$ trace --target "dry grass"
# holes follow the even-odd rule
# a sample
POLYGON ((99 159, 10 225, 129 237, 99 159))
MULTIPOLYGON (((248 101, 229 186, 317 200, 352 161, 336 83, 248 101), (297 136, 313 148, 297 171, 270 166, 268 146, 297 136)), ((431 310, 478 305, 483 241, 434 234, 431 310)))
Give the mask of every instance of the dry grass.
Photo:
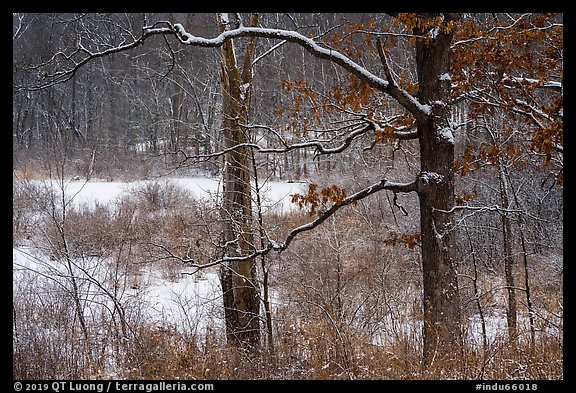
POLYGON ((425 379, 503 380, 524 380, 563 379, 563 356, 561 343, 553 338, 538 341, 534 353, 524 348, 513 352, 505 340, 494 342, 486 354, 468 346, 463 357, 458 359, 458 363, 437 363, 423 371, 420 349, 410 338, 398 340, 387 346, 375 346, 359 340, 353 343, 354 337, 348 337, 353 344, 343 345, 335 339, 327 327, 311 323, 276 342, 276 353, 272 356, 266 352, 249 354, 228 346, 221 340, 207 340, 184 336, 172 330, 141 327, 127 346, 122 365, 125 372, 119 377, 131 379, 300 379, 320 380, 353 379, 398 380, 425 379))
MULTIPOLYGON (((32 279, 14 290, 13 378, 18 379, 70 379, 74 378, 157 379, 378 379, 387 380, 428 379, 563 379, 562 272, 547 265, 545 256, 530 259, 533 301, 537 311, 536 321, 537 335, 533 347, 529 345, 530 331, 524 322, 519 327, 519 346, 515 351, 509 344, 505 328, 492 334, 485 350, 476 342, 466 340, 463 354, 452 361, 422 369, 421 304, 421 274, 418 249, 382 244, 388 232, 381 217, 370 217, 348 210, 316 230, 299 237, 284 254, 268 256, 267 262, 272 276, 274 339, 274 354, 263 347, 261 352, 249 353, 227 346, 222 331, 210 331, 206 337, 176 331, 168 322, 160 326, 148 324, 138 302, 122 301, 123 312, 128 316, 122 328, 117 310, 104 309, 89 322, 89 339, 82 338, 69 288, 56 278, 46 287, 36 288, 32 279)), ((136 281, 140 265, 155 264, 165 255, 149 243, 160 242, 178 255, 205 258, 212 254, 211 241, 218 238, 209 213, 198 206, 188 197, 165 184, 133 191, 132 196, 120 202, 113 213, 105 207, 87 211, 70 210, 66 227, 68 245, 78 256, 95 255, 104 262, 108 256, 130 277, 102 283, 120 291, 136 281)), ((480 301, 486 316, 503 315, 506 299, 497 275, 481 269, 478 282, 484 293, 480 301)), ((289 229, 311 220, 301 214, 266 216, 269 234, 280 240, 289 229)), ((165 265, 166 277, 178 280, 179 266, 172 261, 165 265)), ((469 282, 461 279, 464 301, 469 301, 472 295, 469 282)), ((15 193, 15 202, 24 210, 33 208, 33 201, 19 200, 15 193)), ((469 302, 464 309, 465 320, 476 313, 475 305, 469 302)), ((51 229, 46 227, 33 233, 21 230, 21 235, 51 234, 51 229)), ((520 301, 520 316, 526 321, 526 307, 520 301)), ((464 337, 472 326, 464 324, 464 337)), ((519 268, 518 283, 524 282, 519 268)))
POLYGON ((37 168, 24 167, 20 169, 13 169, 13 183, 24 180, 36 180, 45 179, 50 177, 48 172, 37 169, 37 168))

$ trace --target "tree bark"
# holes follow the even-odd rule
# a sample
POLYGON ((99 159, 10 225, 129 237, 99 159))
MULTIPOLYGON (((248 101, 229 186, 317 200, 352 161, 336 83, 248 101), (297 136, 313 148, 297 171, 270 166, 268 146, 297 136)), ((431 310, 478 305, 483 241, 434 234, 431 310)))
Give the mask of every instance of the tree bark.
MULTIPOLYGON (((231 257, 248 255, 254 252, 254 236, 252 226, 252 208, 250 174, 250 151, 246 146, 231 150, 223 156, 223 196, 222 209, 224 250, 225 256, 231 257)), ((259 290, 256 278, 256 267, 254 258, 243 261, 235 261, 222 266, 221 277, 226 322, 227 338, 229 344, 251 350, 257 349, 260 341, 259 306, 259 290)), ((249 142, 248 130, 239 126, 246 123, 248 114, 248 92, 251 81, 251 70, 240 74, 232 41, 230 38, 222 47, 222 86, 223 132, 224 149, 228 149, 249 142)), ((254 45, 249 43, 245 54, 245 66, 251 67, 251 61, 254 45)), ((225 19, 219 16, 219 25, 222 31, 228 28, 225 19)))
POLYGON ((420 219, 422 247, 424 311, 423 336, 423 364, 425 368, 440 360, 445 361, 455 360, 461 354, 460 307, 458 285, 455 264, 455 230, 452 212, 454 205, 454 140, 449 121, 450 80, 440 76, 450 73, 450 44, 453 33, 440 30, 433 35, 434 27, 428 32, 417 28, 414 33, 429 37, 419 40, 416 45, 416 62, 418 74, 419 90, 418 96, 420 103, 431 105, 432 115, 417 119, 420 147, 421 173, 419 177, 417 189, 420 201, 420 219))
MULTIPOLYGON (((514 351, 517 347, 517 306, 515 290, 514 263, 514 258, 512 252, 512 232, 510 219, 506 213, 502 213, 502 230, 505 255, 504 259, 505 275, 505 281, 507 290, 508 298, 507 323, 508 327, 509 342, 514 351)), ((502 206, 507 209, 510 207, 509 200, 507 180, 502 167, 502 163, 498 163, 501 200, 502 206)))

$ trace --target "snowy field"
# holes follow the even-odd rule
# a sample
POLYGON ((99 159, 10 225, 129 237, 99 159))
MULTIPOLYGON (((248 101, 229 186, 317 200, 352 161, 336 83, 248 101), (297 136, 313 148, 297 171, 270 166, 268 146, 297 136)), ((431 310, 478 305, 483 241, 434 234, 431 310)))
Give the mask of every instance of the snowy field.
MULTIPOLYGON (((143 310, 141 317, 153 325, 162 326, 167 324, 184 333, 203 334, 208 326, 217 329, 223 328, 221 290, 217 270, 205 271, 192 275, 179 268, 171 276, 159 266, 145 266, 139 270, 136 278, 131 276, 121 292, 113 292, 122 303, 136 305, 133 309, 143 310)), ((97 284, 110 282, 111 268, 113 261, 100 258, 87 258, 72 261, 72 267, 61 261, 51 259, 49 254, 35 247, 21 245, 13 247, 13 289, 15 293, 22 290, 40 292, 49 290, 50 283, 72 274, 82 278, 81 289, 87 296, 87 304, 112 306, 110 297, 97 284)), ((97 204, 113 208, 122 197, 155 180, 127 182, 83 181, 71 180, 65 183, 66 198, 77 208, 90 209, 97 204)), ((283 213, 298 209, 291 201, 291 194, 305 192, 305 183, 268 182, 262 186, 263 211, 283 213)), ((164 178, 156 181, 162 185, 169 183, 189 192, 196 200, 208 204, 215 202, 222 187, 217 179, 199 178, 164 178)), ((421 323, 412 321, 396 326, 397 322, 391 319, 385 321, 383 331, 373 337, 373 345, 385 345, 390 338, 386 331, 399 331, 407 337, 420 335, 421 323)), ((488 315, 486 319, 487 336, 489 341, 506 331, 506 315, 488 315)), ((468 338, 479 347, 482 342, 482 331, 479 317, 469 317, 468 338)), ((58 183, 42 180, 32 180, 39 185, 50 185, 58 192, 58 183)), ((88 306, 85 311, 87 318, 95 317, 94 311, 88 306)), ((282 301, 274 294, 273 304, 277 304, 282 301)), ((47 292, 37 296, 49 296, 47 292)), ((526 321, 521 319, 520 323, 526 325, 526 321)))
MULTIPOLYGON (((74 206, 78 207, 91 208, 96 203, 113 207, 115 201, 132 190, 150 183, 171 184, 189 192, 191 196, 200 201, 206 202, 215 201, 221 191, 221 182, 217 179, 198 177, 191 178, 164 178, 157 180, 147 180, 128 182, 84 181, 74 180, 67 181, 64 186, 67 198, 71 199, 74 206)), ((296 208, 296 205, 291 203, 291 194, 304 192, 305 185, 301 183, 290 183, 270 181, 260 185, 263 210, 272 211, 279 213, 286 212, 296 208)), ((31 180, 32 184, 44 184, 46 180, 31 180)), ((52 186, 58 189, 57 182, 51 181, 52 186)))
MULTIPOLYGON (((122 291, 114 290, 114 296, 123 303, 139 305, 135 309, 144 310, 143 318, 151 324, 159 326, 169 324, 182 332, 203 334, 208 325, 217 329, 221 322, 221 290, 218 274, 214 271, 203 271, 193 275, 176 273, 169 277, 163 268, 152 266, 146 266, 139 271, 136 279, 131 277, 122 291)), ((72 267, 64 261, 55 260, 37 247, 20 245, 13 248, 13 290, 17 292, 23 290, 45 292, 60 278, 70 276, 70 269, 75 277, 79 277, 80 290, 86 297, 86 304, 112 306, 112 298, 97 286, 109 282, 113 261, 97 258, 84 258, 72 261, 72 267)), ((72 180, 66 181, 64 187, 66 198, 75 208, 90 209, 96 205, 107 206, 113 209, 117 201, 135 190, 155 181, 162 185, 170 184, 189 192, 191 196, 200 202, 209 204, 215 202, 221 189, 221 185, 217 179, 199 178, 164 178, 160 180, 148 180, 129 182, 84 181, 72 180)), ((296 208, 290 201, 290 194, 303 192, 304 185, 300 183, 267 182, 261 186, 263 211, 282 213, 296 208)), ((42 180, 31 180, 34 185, 45 187, 53 187, 57 196, 60 189, 56 181, 42 180)), ((95 311, 87 306, 85 313, 87 318, 93 318, 95 311)), ((37 296, 50 296, 47 292, 37 296)), ((106 288, 111 294, 113 289, 106 288)))
MULTIPOLYGON (((221 309, 221 292, 218 274, 214 272, 204 272, 192 275, 180 275, 174 278, 168 278, 166 272, 161 269, 153 267, 145 267, 140 271, 136 283, 133 278, 129 279, 126 287, 114 293, 115 297, 124 304, 136 305, 131 309, 137 309, 144 313, 139 316, 149 324, 160 328, 169 325, 184 333, 203 334, 209 324, 213 328, 221 323, 219 316, 221 309)), ((69 276, 69 268, 66 262, 53 260, 48 256, 30 247, 22 246, 13 248, 13 291, 32 291, 41 298, 48 299, 58 279, 69 276)), ((108 309, 113 309, 113 301, 107 292, 113 293, 113 285, 107 280, 111 272, 108 266, 114 265, 111 261, 95 258, 72 261, 72 269, 78 280, 79 289, 86 304, 94 306, 84 308, 85 319, 97 318, 98 309, 102 306, 108 309)))

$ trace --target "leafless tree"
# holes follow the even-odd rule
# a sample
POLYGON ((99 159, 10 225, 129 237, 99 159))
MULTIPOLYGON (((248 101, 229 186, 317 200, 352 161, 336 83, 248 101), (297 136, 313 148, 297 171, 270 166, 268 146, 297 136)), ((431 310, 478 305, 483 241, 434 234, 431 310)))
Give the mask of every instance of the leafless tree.
MULTIPOLYGON (((302 33, 297 18, 269 20, 271 27, 260 27, 254 14, 246 25, 241 15, 219 16, 217 30, 196 32, 193 27, 157 16, 122 29, 123 23, 111 22, 111 39, 106 40, 88 28, 74 41, 32 67, 38 77, 18 84, 16 91, 39 91, 70 81, 84 67, 111 56, 134 53, 149 44, 166 46, 172 60, 174 48, 220 48, 222 55, 222 144, 218 150, 188 153, 181 148, 177 152, 184 161, 195 162, 223 157, 224 187, 222 213, 224 250, 221 257, 207 261, 184 260, 198 269, 221 264, 226 308, 231 333, 248 327, 256 332, 257 303, 254 258, 287 249, 297 236, 321 225, 343 208, 355 204, 381 191, 392 193, 394 209, 407 213, 398 200, 399 194, 416 193, 419 203, 423 296, 423 366, 457 362, 462 353, 460 296, 457 275, 456 245, 458 212, 487 212, 509 213, 510 199, 502 205, 486 206, 456 205, 455 200, 455 133, 470 124, 453 122, 452 104, 463 101, 483 109, 497 107, 527 118, 533 125, 534 149, 556 165, 554 176, 558 182, 562 180, 562 84, 556 72, 561 72, 560 24, 547 15, 509 14, 498 16, 449 13, 424 13, 420 14, 392 14, 381 17, 376 24, 346 30, 329 24, 315 34, 302 33), (417 145, 418 168, 403 174, 403 181, 391 181, 386 174, 378 174, 377 181, 352 193, 335 186, 319 190, 311 187, 307 195, 297 195, 294 199, 310 209, 312 221, 292 229, 283 240, 266 237, 265 243, 256 248, 252 223, 249 160, 252 150, 258 155, 287 157, 292 153, 295 164, 307 154, 324 161, 327 168, 332 168, 336 156, 347 152, 362 141, 368 142, 367 151, 379 144, 394 141, 398 151, 411 144, 417 145), (298 93, 291 110, 298 124, 290 129, 297 138, 272 125, 255 123, 248 115, 248 102, 253 83, 252 65, 287 47, 297 48, 304 64, 329 65, 339 79, 331 91, 322 93, 297 79, 286 82, 286 89, 298 93), (545 41, 550 48, 545 54, 554 65, 550 73, 537 69, 543 76, 540 80, 515 76, 515 71, 536 68, 531 62, 513 66, 505 61, 525 50, 515 45, 519 38, 545 41), (560 92, 560 97, 549 107, 534 93, 534 88, 560 92), (242 70, 233 45, 245 43, 242 70), (256 53, 256 41, 270 44, 256 53), (494 56, 483 58, 476 55, 486 49, 494 56), (302 117, 301 106, 307 104, 308 116, 302 117), (249 134, 266 135, 266 139, 250 138, 249 134), (376 28, 380 22, 391 28, 376 28)), ((259 338, 254 332, 238 338, 252 347, 259 338)), ((20 35, 22 22, 16 17, 14 35, 20 35)), ((177 95, 172 102, 172 116, 178 118, 174 105, 179 107, 177 95)))

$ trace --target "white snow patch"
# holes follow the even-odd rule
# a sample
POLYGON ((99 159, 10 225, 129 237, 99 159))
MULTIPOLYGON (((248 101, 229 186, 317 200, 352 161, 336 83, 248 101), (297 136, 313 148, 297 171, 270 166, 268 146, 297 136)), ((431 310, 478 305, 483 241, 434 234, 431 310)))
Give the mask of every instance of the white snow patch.
POLYGON ((421 180, 426 184, 436 183, 440 183, 443 179, 442 175, 435 172, 431 172, 423 171, 420 175, 421 180))
POLYGON ((422 112, 427 115, 430 116, 432 115, 432 108, 430 105, 426 104, 421 104, 414 99, 422 112))
MULTIPOLYGON (((58 299, 60 295, 59 290, 71 295, 77 290, 79 301, 82 305, 83 314, 88 320, 97 318, 106 310, 114 309, 113 301, 108 293, 114 293, 113 283, 109 279, 113 263, 110 259, 92 257, 76 258, 71 258, 69 265, 67 260, 51 257, 40 248, 26 247, 13 247, 13 296, 33 297, 49 301, 53 299, 58 299), (72 279, 76 280, 74 289, 72 279)), ((118 292, 117 297, 120 302, 124 301, 122 294, 118 292)))
MULTIPOLYGON (((143 153, 151 151, 154 145, 153 141, 147 140, 136 143, 133 148, 136 152, 143 153)), ((170 140, 162 138, 160 138, 155 141, 156 147, 157 149, 162 150, 166 148, 171 144, 170 140)))
MULTIPOLYGON (((64 190, 67 199, 71 200, 71 204, 76 208, 93 208, 96 204, 105 205, 113 208, 114 203, 124 196, 128 195, 130 191, 155 182, 151 180, 147 180, 128 182, 111 182, 92 180, 88 181, 72 180, 65 183, 64 190)), ((304 184, 273 181, 269 181, 260 185, 262 202, 264 211, 274 211, 278 213, 284 213, 297 208, 293 203, 292 205, 290 195, 305 192, 304 184)), ((157 181, 163 184, 167 183, 175 185, 180 188, 189 192, 194 199, 204 203, 214 203, 222 192, 222 185, 219 179, 200 177, 190 178, 164 178, 157 181)), ((38 186, 51 188, 57 193, 61 192, 58 182, 51 180, 32 180, 31 183, 38 186)), ((253 198, 255 201, 255 194, 253 190, 253 198)))
POLYGON ((436 100, 432 102, 432 104, 433 106, 446 107, 446 105, 447 105, 445 101, 441 100, 436 100))
MULTIPOLYGON (((172 273, 173 277, 167 277, 167 270, 157 267, 148 267, 141 270, 137 276, 124 281, 125 288, 118 289, 118 301, 130 308, 132 314, 136 309, 147 324, 161 326, 170 325, 179 331, 203 335, 208 327, 223 328, 223 316, 221 300, 222 294, 218 274, 212 271, 201 271, 191 275, 182 275, 179 269, 172 273)), ((71 290, 70 274, 66 261, 53 259, 38 249, 27 247, 13 247, 13 293, 26 295, 33 289, 35 294, 47 299, 58 295, 54 292, 56 283, 71 290)), ((111 292, 115 292, 109 274, 114 262, 108 259, 95 258, 72 259, 73 273, 77 280, 78 292, 84 308, 84 314, 87 318, 101 315, 103 308, 113 309, 112 299, 102 290, 92 283, 97 281, 111 292)))
POLYGON ((166 273, 157 268, 147 268, 142 272, 139 288, 130 290, 131 295, 141 299, 141 309, 146 311, 147 322, 161 325, 167 322, 174 326, 178 331, 194 333, 203 335, 208 327, 222 324, 223 314, 221 299, 222 294, 218 274, 214 272, 198 272, 192 275, 180 275, 171 280, 166 278, 166 273))
POLYGON ((450 77, 449 73, 445 73, 441 75, 440 74, 439 79, 441 81, 451 81, 451 77, 450 77))
POLYGON ((455 144, 454 136, 451 127, 447 127, 449 126, 443 128, 438 131, 438 137, 442 140, 450 144, 455 144))
POLYGON ((222 22, 222 23, 227 24, 229 23, 229 20, 228 13, 220 13, 220 18, 222 22))
POLYGON ((529 83, 534 84, 543 83, 543 87, 562 89, 563 85, 562 82, 556 81, 548 81, 542 82, 541 80, 532 78, 522 77, 517 77, 513 76, 509 77, 508 75, 504 74, 503 76, 503 80, 511 80, 518 83, 529 83))
POLYGON ((241 100, 245 100, 246 96, 246 94, 250 86, 250 83, 243 83, 240 87, 240 96, 241 100))

